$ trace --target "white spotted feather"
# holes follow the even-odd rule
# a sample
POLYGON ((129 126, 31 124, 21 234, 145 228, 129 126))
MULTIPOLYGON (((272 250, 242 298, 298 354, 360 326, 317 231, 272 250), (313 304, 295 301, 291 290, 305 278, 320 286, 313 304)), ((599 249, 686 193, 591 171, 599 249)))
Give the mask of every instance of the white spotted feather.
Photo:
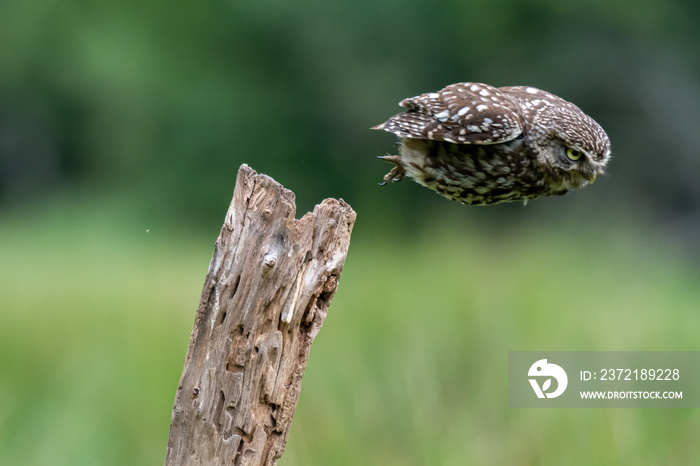
POLYGON ((506 142, 515 138, 522 132, 523 128, 518 105, 512 98, 491 86, 479 83, 460 83, 446 87, 438 92, 428 93, 402 100, 399 105, 409 110, 396 115, 384 123, 373 128, 387 131, 402 137, 439 140, 455 143, 489 144, 506 142))

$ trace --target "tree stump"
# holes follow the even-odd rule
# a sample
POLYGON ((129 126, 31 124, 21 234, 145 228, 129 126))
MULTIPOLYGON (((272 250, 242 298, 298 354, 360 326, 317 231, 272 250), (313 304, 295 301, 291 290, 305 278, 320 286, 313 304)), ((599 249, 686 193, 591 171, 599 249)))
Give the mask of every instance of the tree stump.
POLYGON ((295 220, 295 195, 270 178, 242 165, 239 170, 233 197, 209 266, 173 408, 165 465, 275 465, 284 450, 310 348, 324 321, 344 264, 356 215, 350 206, 342 200, 326 199, 299 220, 295 220))

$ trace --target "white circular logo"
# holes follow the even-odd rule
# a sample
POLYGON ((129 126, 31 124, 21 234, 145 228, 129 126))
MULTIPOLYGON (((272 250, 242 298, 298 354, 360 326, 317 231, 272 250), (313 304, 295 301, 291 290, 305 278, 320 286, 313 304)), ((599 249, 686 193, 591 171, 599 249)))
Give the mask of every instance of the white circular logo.
POLYGON ((568 382, 568 378, 566 373, 563 368, 555 364, 548 363, 546 359, 542 359, 535 362, 530 368, 527 376, 536 378, 529 378, 529 381, 538 398, 555 398, 561 395, 566 389, 568 382), (556 389, 550 392, 553 378, 557 381, 556 389), (538 380, 539 378, 542 381, 541 386, 538 380))

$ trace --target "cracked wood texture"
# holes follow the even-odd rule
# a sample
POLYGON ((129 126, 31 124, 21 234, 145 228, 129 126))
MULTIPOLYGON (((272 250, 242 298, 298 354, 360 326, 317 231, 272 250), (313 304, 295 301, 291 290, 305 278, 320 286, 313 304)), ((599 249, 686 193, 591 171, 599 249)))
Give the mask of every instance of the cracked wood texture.
POLYGON ((310 348, 324 321, 344 264, 356 215, 350 206, 342 200, 326 199, 299 220, 295 220, 295 195, 270 178, 244 165, 239 169, 232 201, 214 251, 198 307, 183 371, 175 396, 165 466, 196 465, 275 465, 284 450, 310 348))

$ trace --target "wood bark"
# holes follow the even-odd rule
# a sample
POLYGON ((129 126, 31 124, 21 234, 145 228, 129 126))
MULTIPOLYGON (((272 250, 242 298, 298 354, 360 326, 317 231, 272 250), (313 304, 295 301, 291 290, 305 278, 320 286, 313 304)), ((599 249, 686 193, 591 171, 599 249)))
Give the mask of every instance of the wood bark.
POLYGON ((173 408, 165 465, 274 465, 284 451, 311 345, 324 321, 344 264, 356 213, 342 200, 326 199, 299 220, 295 220, 295 195, 272 179, 243 165, 239 170, 233 197, 208 270, 173 408))

